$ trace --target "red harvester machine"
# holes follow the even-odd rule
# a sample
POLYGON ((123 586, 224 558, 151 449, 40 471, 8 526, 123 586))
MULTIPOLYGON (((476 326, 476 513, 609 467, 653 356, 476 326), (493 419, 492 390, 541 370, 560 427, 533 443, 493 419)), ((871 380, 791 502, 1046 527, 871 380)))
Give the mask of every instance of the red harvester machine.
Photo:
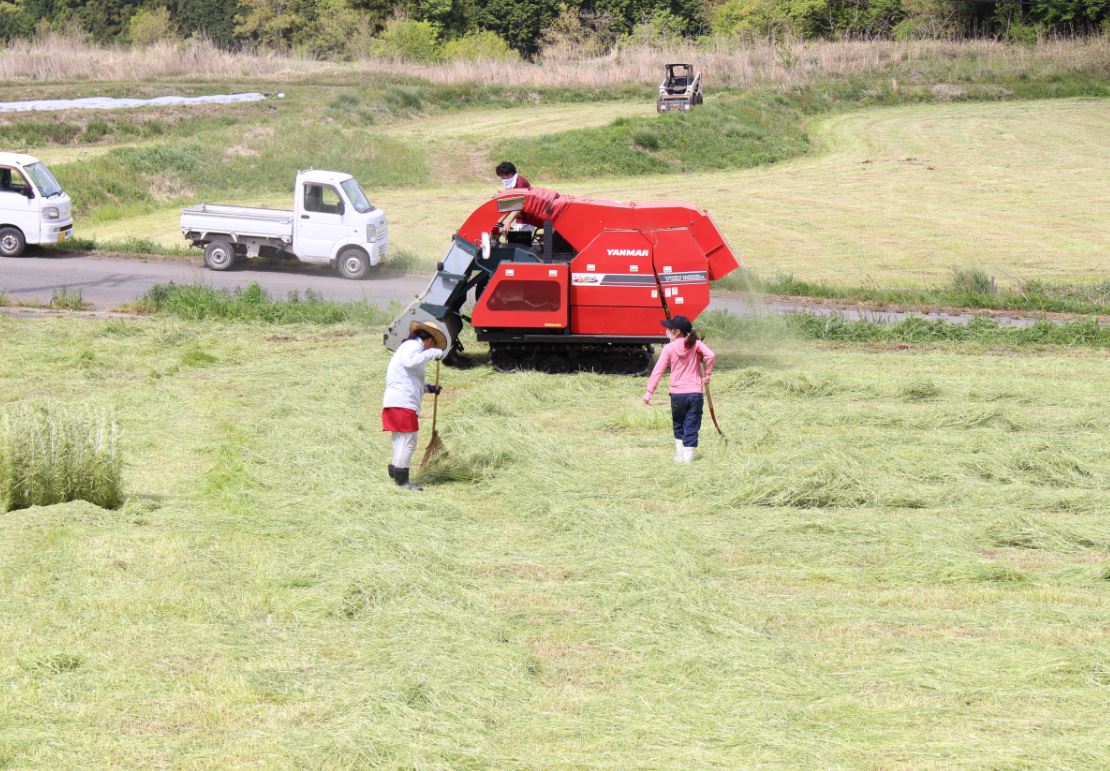
POLYGON ((709 284, 739 267, 735 256, 705 211, 680 203, 629 203, 565 196, 545 188, 502 192, 479 207, 456 232, 449 250, 425 291, 389 326, 383 338, 387 348, 394 351, 408 335, 412 321, 438 320, 448 331, 450 345, 459 352, 458 336, 465 320, 474 327, 478 340, 489 343, 491 364, 499 370, 536 369, 549 372, 590 371, 637 374, 650 368, 653 344, 665 341, 659 321, 672 314, 695 319, 709 304, 709 284), (469 318, 462 312, 473 289, 474 307, 469 318))

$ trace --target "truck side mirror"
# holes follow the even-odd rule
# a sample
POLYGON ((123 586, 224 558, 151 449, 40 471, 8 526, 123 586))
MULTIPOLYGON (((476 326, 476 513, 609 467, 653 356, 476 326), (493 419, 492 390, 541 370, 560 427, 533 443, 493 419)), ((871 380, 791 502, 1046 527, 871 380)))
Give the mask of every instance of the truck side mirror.
POLYGON ((28 185, 23 192, 25 196, 29 199, 34 199, 35 195, 34 190, 28 185))

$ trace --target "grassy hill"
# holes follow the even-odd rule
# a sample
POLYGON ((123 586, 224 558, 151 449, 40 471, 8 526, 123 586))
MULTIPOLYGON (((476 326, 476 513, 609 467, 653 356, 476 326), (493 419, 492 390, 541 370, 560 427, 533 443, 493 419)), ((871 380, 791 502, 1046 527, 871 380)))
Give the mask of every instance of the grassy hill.
MULTIPOLYGON (((537 182, 571 193, 623 199, 687 200, 708 209, 748 268, 767 278, 777 272, 842 285, 919 286, 946 281, 954 267, 980 266, 1006 286, 1033 279, 1082 283, 1110 271, 1106 249, 1110 231, 1100 212, 1110 206, 1105 180, 1110 174, 1101 129, 1110 118, 1110 102, 1102 98, 1040 101, 936 104, 873 108, 814 119, 808 130, 816 148, 802 158, 751 169, 561 181, 532 175, 537 182)), ((377 142, 415 148, 396 155, 350 156, 369 168, 381 157, 400 187, 367 183, 383 170, 362 175, 371 198, 389 213, 393 244, 416 256, 417 270, 428 269, 441 257, 451 230, 491 191, 489 142, 501 132, 540 135, 549 127, 650 111, 650 104, 622 103, 487 109, 425 119, 409 119, 378 134, 377 142), (431 169, 443 177, 417 187, 409 183, 431 169)), ((148 240, 167 247, 182 247, 176 205, 126 217, 79 222, 80 233, 105 241, 148 240)), ((192 195, 274 206, 288 206, 289 194, 263 192, 282 184, 281 174, 309 162, 278 164, 276 147, 254 158, 273 180, 249 195, 234 189, 192 195)), ((168 172, 163 178, 167 189, 184 184, 168 172)), ((331 160, 344 169, 353 166, 344 156, 331 160)), ((258 142, 276 142, 268 132, 258 142)), ((111 207, 98 216, 115 215, 111 207)))

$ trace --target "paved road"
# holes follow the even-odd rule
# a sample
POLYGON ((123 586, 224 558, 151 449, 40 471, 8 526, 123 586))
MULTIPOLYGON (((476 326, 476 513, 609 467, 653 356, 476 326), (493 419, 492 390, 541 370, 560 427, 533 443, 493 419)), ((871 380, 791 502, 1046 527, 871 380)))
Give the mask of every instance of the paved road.
MULTIPOLYGON (((276 299, 311 288, 331 301, 364 301, 383 306, 395 301, 405 303, 426 286, 429 276, 380 273, 363 282, 340 278, 327 268, 301 265, 260 265, 250 262, 247 267, 227 272, 214 272, 183 260, 118 258, 71 254, 40 253, 34 256, 15 259, 0 258, 0 291, 5 292, 13 305, 20 302, 47 303, 56 289, 63 286, 80 292, 85 300, 99 309, 108 310, 140 297, 155 284, 174 282, 181 284, 204 283, 219 289, 232 289, 258 282, 276 299)), ((869 310, 845 306, 813 304, 773 298, 754 300, 738 294, 716 292, 709 307, 748 317, 806 311, 821 314, 837 313, 851 319, 866 319, 890 323, 915 315, 966 324, 974 315, 869 310)), ((998 317, 999 322, 1022 326, 1032 325, 1035 319, 998 317)))

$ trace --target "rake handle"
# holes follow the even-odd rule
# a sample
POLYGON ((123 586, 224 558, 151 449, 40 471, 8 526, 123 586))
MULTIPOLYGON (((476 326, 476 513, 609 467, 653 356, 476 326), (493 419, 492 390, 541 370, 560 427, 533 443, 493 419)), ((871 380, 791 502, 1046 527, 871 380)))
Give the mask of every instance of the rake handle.
POLYGON ((440 375, 440 360, 436 359, 435 382, 435 386, 437 387, 437 391, 434 395, 433 402, 433 413, 432 432, 434 437, 436 430, 437 415, 438 409, 438 390, 440 375))

